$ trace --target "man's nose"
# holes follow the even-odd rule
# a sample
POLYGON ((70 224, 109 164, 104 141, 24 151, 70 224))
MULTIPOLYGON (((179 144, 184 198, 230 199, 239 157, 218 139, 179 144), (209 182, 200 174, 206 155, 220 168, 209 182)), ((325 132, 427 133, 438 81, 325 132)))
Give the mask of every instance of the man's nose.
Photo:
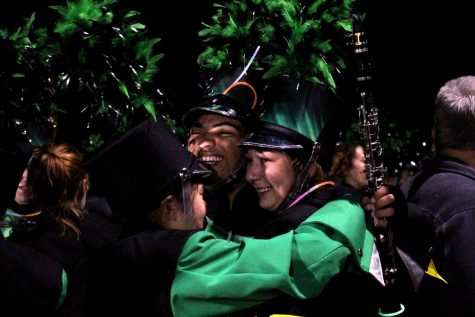
POLYGON ((199 141, 198 144, 201 149, 205 149, 210 147, 214 145, 215 143, 214 137, 207 133, 206 135, 205 133, 199 141))

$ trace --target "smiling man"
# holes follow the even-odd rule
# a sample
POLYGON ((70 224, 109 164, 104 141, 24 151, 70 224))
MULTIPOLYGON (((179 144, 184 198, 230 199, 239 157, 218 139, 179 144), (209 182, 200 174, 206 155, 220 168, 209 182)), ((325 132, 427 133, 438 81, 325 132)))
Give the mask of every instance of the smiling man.
POLYGON ((215 178, 211 185, 207 186, 206 197, 208 206, 207 219, 216 230, 224 229, 227 234, 231 233, 237 236, 252 236, 267 220, 270 215, 259 207, 258 198, 255 191, 246 181, 244 177, 244 157, 238 145, 245 133, 250 114, 257 101, 257 96, 253 87, 246 82, 237 82, 232 84, 222 93, 213 94, 208 96, 184 115, 183 124, 188 132, 188 150, 198 157, 199 162, 214 172, 215 178))
POLYGON ((188 145, 188 150, 198 156, 200 162, 213 170, 217 177, 219 182, 225 183, 230 181, 236 176, 237 172, 240 168, 241 158, 241 151, 238 147, 244 129, 242 121, 224 115, 204 114, 197 118, 195 122, 193 123, 189 132, 188 145))

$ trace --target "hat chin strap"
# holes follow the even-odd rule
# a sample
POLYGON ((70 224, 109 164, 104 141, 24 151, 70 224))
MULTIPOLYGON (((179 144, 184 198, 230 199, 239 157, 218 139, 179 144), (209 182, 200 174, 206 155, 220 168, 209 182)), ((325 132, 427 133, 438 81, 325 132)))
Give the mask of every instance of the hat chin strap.
POLYGON ((212 184, 207 184, 206 187, 208 189, 214 190, 223 188, 227 186, 231 186, 237 182, 241 180, 239 176, 243 170, 244 165, 245 161, 245 157, 242 153, 236 165, 227 176, 220 180, 212 184))
POLYGON ((312 168, 317 161, 321 146, 319 142, 316 141, 313 146, 311 154, 304 167, 299 174, 296 181, 294 189, 286 198, 282 203, 278 210, 282 211, 288 208, 300 195, 308 186, 310 174, 312 168))
POLYGON ((179 175, 180 175, 182 182, 182 186, 183 208, 183 213, 185 225, 186 229, 194 229, 195 225, 195 222, 192 201, 192 187, 191 176, 192 174, 190 170, 186 168, 183 168, 179 175))

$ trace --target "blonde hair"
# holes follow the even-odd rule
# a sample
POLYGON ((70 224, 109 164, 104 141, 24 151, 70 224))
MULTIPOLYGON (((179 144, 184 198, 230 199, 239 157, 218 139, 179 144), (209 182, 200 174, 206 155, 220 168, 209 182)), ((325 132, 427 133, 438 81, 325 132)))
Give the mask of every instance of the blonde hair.
POLYGON ((34 150, 28 168, 28 182, 31 188, 36 201, 44 213, 58 224, 61 230, 62 235, 65 235, 68 229, 73 230, 79 238, 80 231, 74 221, 82 218, 84 211, 80 205, 81 199, 86 193, 89 186, 89 181, 87 173, 84 169, 81 164, 83 156, 78 150, 71 146, 66 144, 48 144, 34 150))

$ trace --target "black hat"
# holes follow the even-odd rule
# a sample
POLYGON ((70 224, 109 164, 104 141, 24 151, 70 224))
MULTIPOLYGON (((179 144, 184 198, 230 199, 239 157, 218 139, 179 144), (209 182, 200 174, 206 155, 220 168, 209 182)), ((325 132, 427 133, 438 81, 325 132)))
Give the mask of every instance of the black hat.
POLYGON ((47 256, 27 247, 4 240, 0 240, 0 279, 1 283, 0 294, 2 304, 2 313, 9 313, 18 316, 25 316, 28 314, 47 313, 51 314, 57 306, 59 306, 64 298, 66 287, 63 283, 63 269, 61 265, 47 256))
POLYGON ((346 106, 341 99, 336 96, 334 92, 321 85, 302 80, 298 80, 286 77, 272 80, 263 94, 263 113, 260 118, 251 128, 251 131, 239 145, 260 148, 284 150, 300 150, 311 152, 316 141, 320 143, 321 151, 318 162, 325 168, 329 167, 331 155, 340 133, 348 121, 345 109, 346 106))
POLYGON ((161 117, 156 120, 148 119, 128 131, 103 149, 87 158, 84 164, 89 174, 91 182, 91 193, 105 196, 114 214, 120 218, 129 218, 149 213, 157 208, 162 200, 170 191, 173 186, 180 186, 184 178, 192 179, 200 179, 212 173, 200 167, 194 156, 184 148, 177 137, 161 117))
POLYGON ((214 81, 211 93, 205 97, 196 105, 186 112, 182 119, 183 126, 189 130, 198 117, 204 114, 214 114, 233 118, 245 122, 256 105, 257 101, 257 93, 254 87, 244 79, 237 81, 237 80, 242 69, 238 69, 231 74, 227 73, 220 74, 214 81))
POLYGON ((13 203, 15 197, 15 193, 22 176, 23 172, 27 166, 28 161, 31 156, 32 150, 32 146, 28 139, 20 133, 14 132, 8 132, 3 131, 0 135, 0 141, 1 145, 0 152, 0 168, 2 169, 1 173, 0 192, 0 216, 4 212, 7 207, 13 203))

